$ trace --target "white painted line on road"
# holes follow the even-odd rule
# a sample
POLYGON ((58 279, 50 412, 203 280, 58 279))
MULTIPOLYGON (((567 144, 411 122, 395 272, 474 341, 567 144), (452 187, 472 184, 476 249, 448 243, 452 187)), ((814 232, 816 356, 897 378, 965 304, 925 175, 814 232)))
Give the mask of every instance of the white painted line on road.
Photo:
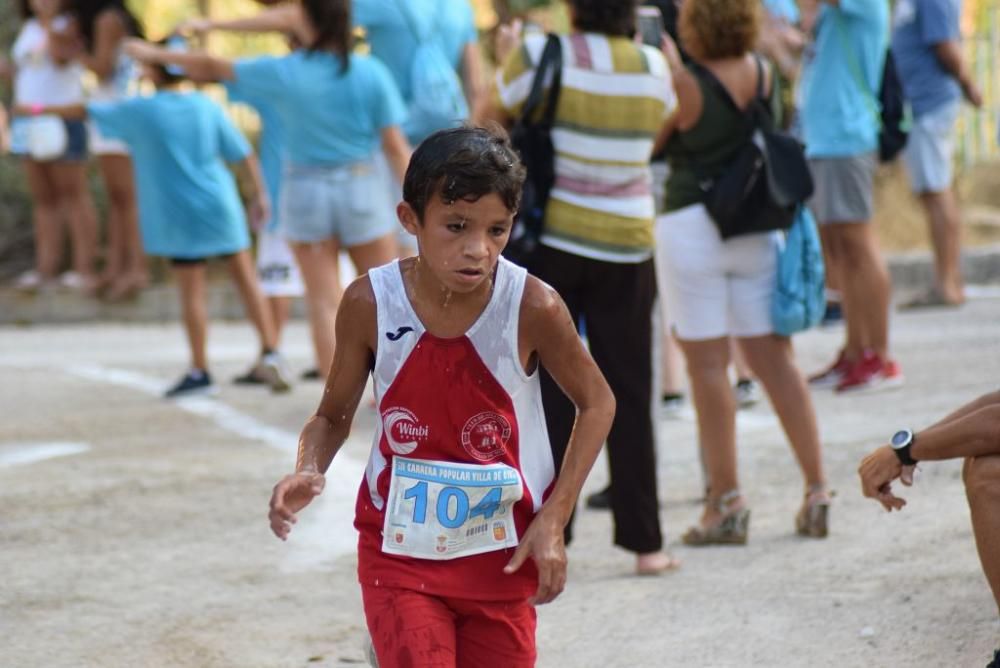
MULTIPOLYGON (((355 495, 365 470, 365 463, 345 453, 350 450, 364 451, 363 447, 353 448, 345 444, 326 476, 326 484, 323 494, 299 519, 293 530, 284 562, 280 567, 285 571, 319 570, 333 559, 354 553, 357 543, 357 533, 353 528, 355 495)), ((252 416, 211 398, 192 397, 168 402, 181 410, 208 419, 217 427, 244 438, 261 442, 281 452, 291 454, 296 452, 298 435, 263 423, 252 416)), ((132 371, 93 365, 73 365, 64 369, 65 373, 88 380, 128 388, 161 399, 166 382, 132 371)), ((292 469, 294 462, 289 457, 288 470, 292 469)))
POLYGON ((965 293, 967 298, 972 299, 985 299, 1000 298, 1000 285, 975 284, 965 285, 965 293))
POLYGON ((90 450, 90 444, 75 442, 50 442, 48 443, 14 443, 0 444, 0 468, 10 467, 34 463, 50 459, 78 454, 90 450))

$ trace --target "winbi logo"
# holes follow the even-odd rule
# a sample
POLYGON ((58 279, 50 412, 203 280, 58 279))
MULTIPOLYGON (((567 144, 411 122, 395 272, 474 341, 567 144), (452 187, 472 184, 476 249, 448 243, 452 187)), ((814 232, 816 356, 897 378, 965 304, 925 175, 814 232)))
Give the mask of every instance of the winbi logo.
POLYGON ((407 455, 413 452, 422 441, 426 441, 430 435, 428 426, 421 425, 417 417, 410 411, 404 408, 395 407, 384 411, 382 415, 383 425, 383 430, 391 450, 396 454, 407 455))

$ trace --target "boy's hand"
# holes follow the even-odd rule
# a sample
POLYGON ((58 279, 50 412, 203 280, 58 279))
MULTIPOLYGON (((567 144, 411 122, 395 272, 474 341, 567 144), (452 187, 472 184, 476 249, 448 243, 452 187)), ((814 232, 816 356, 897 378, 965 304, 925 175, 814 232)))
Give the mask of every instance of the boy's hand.
POLYGON ((298 521, 295 514, 304 508, 317 496, 322 492, 325 485, 325 479, 323 475, 317 472, 298 472, 284 477, 274 488, 270 502, 269 521, 273 533, 282 540, 286 540, 292 525, 298 521))
POLYGON ((553 601, 564 589, 566 582, 567 560, 564 542, 563 525, 555 521, 544 510, 537 515, 528 528, 512 558, 504 570, 504 574, 511 574, 520 569, 529 556, 535 561, 539 574, 539 583, 536 595, 528 601, 533 605, 541 605, 553 601))

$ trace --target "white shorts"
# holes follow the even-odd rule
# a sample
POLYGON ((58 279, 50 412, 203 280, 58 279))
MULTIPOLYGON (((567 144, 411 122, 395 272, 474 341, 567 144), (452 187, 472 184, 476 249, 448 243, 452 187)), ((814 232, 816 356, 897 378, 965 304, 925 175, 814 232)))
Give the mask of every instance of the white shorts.
POLYGON ((268 297, 297 297, 304 295, 304 288, 299 269, 289 246, 284 238, 274 232, 269 232, 265 230, 258 235, 256 264, 262 291, 268 297))
POLYGON ((88 122, 89 148, 91 153, 98 156, 105 155, 130 155, 129 149, 126 143, 120 140, 104 137, 100 132, 95 122, 88 122))
POLYGON ((953 176, 953 158, 955 147, 955 127, 960 110, 961 102, 955 101, 915 118, 902 156, 910 179, 912 191, 918 194, 943 192, 951 188, 953 176))
POLYGON ((770 308, 776 280, 779 233, 771 232, 740 236, 723 241, 703 205, 699 204, 684 208, 658 218, 656 224, 657 251, 656 260, 660 294, 666 310, 668 321, 679 339, 692 341, 716 339, 729 336, 742 337, 764 336, 773 332, 770 308))

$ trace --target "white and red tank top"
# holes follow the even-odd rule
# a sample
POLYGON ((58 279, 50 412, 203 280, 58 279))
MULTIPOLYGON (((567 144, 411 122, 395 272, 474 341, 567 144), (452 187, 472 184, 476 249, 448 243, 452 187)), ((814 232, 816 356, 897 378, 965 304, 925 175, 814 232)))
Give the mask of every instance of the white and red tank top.
POLYGON ((515 575, 501 572, 555 482, 555 470, 543 411, 538 373, 526 374, 520 360, 518 338, 520 308, 526 277, 525 270, 501 258, 497 267, 492 295, 484 311, 463 337, 441 338, 428 333, 409 302, 398 261, 368 272, 377 304, 378 341, 373 376, 376 401, 380 417, 366 471, 357 499, 355 525, 359 532, 359 579, 362 584, 403 588, 444 596, 489 600, 524 599, 536 593, 538 572, 530 559, 515 575), (507 527, 515 528, 517 536, 510 536, 507 527))

